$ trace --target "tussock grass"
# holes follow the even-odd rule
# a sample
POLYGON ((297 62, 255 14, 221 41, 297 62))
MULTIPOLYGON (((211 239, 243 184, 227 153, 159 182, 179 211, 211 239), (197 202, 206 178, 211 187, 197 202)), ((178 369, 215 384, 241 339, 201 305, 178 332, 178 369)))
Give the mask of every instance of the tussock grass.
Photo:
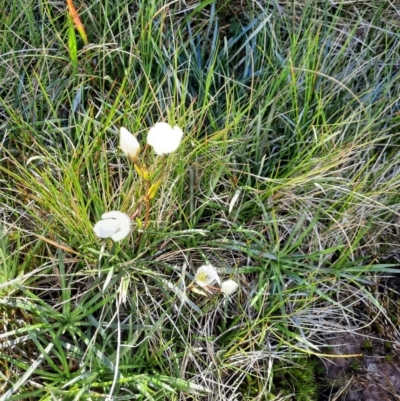
POLYGON ((377 274, 398 272, 389 257, 397 245, 399 169, 398 164, 398 34, 395 28, 396 10, 390 1, 377 4, 303 2, 296 8, 285 2, 247 5, 240 16, 216 1, 189 5, 157 1, 76 3, 91 44, 85 48, 77 36, 78 63, 72 61, 68 45, 68 20, 65 10, 50 2, 3 2, 0 63, 1 179, 0 288, 1 293, 0 400, 38 400, 141 399, 145 400, 312 399, 300 388, 280 388, 280 369, 302 366, 300 361, 311 355, 326 356, 326 338, 334 332, 353 331, 368 325, 357 312, 357 303, 378 305, 369 287, 377 274), (136 133, 143 144, 149 127, 161 120, 181 126, 185 132, 183 144, 175 154, 157 159, 150 148, 143 149, 145 163, 156 166, 164 180, 151 206, 149 227, 143 231, 144 211, 138 214, 131 237, 118 244, 99 241, 91 228, 105 211, 118 210, 134 214, 145 185, 117 147, 120 125, 136 133), (198 266, 211 262, 224 278, 232 278, 241 284, 238 292, 226 299, 217 294, 206 298, 187 289, 198 266))

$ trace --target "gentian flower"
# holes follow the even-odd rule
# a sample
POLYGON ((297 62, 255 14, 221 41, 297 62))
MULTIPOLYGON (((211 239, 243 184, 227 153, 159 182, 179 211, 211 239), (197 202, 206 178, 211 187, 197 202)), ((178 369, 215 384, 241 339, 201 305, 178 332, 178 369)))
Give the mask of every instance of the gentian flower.
POLYGON ((96 235, 101 238, 111 238, 114 242, 120 241, 129 235, 131 228, 131 221, 129 216, 125 213, 118 211, 110 211, 112 212, 105 213, 101 216, 101 220, 94 225, 93 229, 96 235))
POLYGON ((162 155, 171 153, 177 150, 179 146, 183 136, 183 131, 177 126, 172 127, 167 123, 161 122, 155 124, 155 126, 150 129, 147 138, 147 143, 152 146, 154 150, 157 155, 162 155))
POLYGON ((219 285, 220 283, 220 279, 218 274, 215 269, 212 265, 202 265, 197 271, 195 277, 195 283, 201 287, 205 287, 212 284, 216 281, 219 285))

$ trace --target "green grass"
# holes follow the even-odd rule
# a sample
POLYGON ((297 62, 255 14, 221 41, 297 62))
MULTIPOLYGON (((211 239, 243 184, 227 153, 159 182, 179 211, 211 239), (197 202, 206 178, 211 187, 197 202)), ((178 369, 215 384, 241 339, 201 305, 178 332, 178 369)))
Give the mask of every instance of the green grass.
POLYGON ((281 370, 298 374, 301 358, 328 353, 324 339, 330 334, 369 325, 357 312, 357 301, 378 306, 371 285, 376 275, 397 273, 389 257, 397 245, 399 173, 399 130, 398 11, 390 1, 327 4, 280 2, 265 2, 262 9, 247 4, 238 16, 223 2, 205 1, 184 7, 161 1, 75 2, 91 43, 85 48, 77 32, 73 36, 65 7, 44 1, 0 0, 0 181, 1 185, 0 276, 0 400, 216 400, 253 400, 314 399, 296 392, 304 383, 284 389, 281 370), (91 228, 104 212, 117 209, 133 215, 147 186, 118 148, 119 127, 126 126, 144 144, 148 129, 159 120, 179 125, 186 135, 178 152, 160 159, 148 147, 141 152, 144 162, 164 177, 150 210, 149 226, 144 230, 145 212, 140 208, 131 236, 119 243, 98 240, 91 228), (240 282, 239 291, 227 299, 217 294, 206 298, 187 289, 198 267, 207 261, 217 267, 222 277, 240 282))

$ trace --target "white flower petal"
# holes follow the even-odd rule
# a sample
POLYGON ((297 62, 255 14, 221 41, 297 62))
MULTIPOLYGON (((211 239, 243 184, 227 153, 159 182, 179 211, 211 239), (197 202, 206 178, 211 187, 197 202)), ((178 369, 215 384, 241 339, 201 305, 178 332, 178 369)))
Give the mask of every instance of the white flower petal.
POLYGON ((130 234, 131 230, 131 226, 129 224, 129 228, 128 226, 124 226, 120 227, 119 231, 112 235, 111 238, 112 240, 116 242, 120 241, 125 238, 130 234))
POLYGON ((212 283, 216 282, 220 285, 220 279, 218 274, 215 269, 212 265, 202 265, 197 271, 195 276, 195 280, 196 284, 202 287, 205 287, 212 284, 212 283))
POLYGON ((96 223, 93 229, 96 235, 97 236, 101 238, 108 238, 112 236, 117 230, 118 232, 118 222, 115 220, 100 220, 100 221, 96 223))
POLYGON ((108 219, 123 220, 127 221, 128 218, 130 222, 130 220, 129 216, 125 213, 118 211, 111 211, 103 214, 102 214, 101 218, 104 219, 108 219))
POLYGON ((220 290, 222 290, 220 291, 226 295, 229 295, 233 293, 237 290, 239 286, 238 283, 233 280, 228 280, 223 282, 222 282, 220 290))
POLYGON ((172 127, 167 123, 162 122, 154 124, 156 125, 150 129, 147 138, 147 143, 152 146, 154 150, 157 155, 169 154, 177 150, 179 146, 183 136, 183 131, 177 126, 172 127))
POLYGON ((126 128, 122 127, 120 129, 120 147, 124 154, 128 156, 131 160, 135 160, 137 157, 139 153, 140 149, 140 145, 135 136, 129 132, 126 128))
POLYGON ((96 235, 101 238, 110 238, 114 241, 119 241, 123 239, 128 236, 131 230, 131 224, 130 217, 125 213, 118 211, 111 211, 102 215, 102 220, 96 223, 93 228, 96 235))

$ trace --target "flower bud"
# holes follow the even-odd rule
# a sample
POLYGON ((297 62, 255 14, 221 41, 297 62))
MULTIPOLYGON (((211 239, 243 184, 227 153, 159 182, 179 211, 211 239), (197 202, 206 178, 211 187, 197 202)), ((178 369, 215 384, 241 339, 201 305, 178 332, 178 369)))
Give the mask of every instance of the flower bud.
POLYGON ((230 295, 235 292, 238 288, 238 283, 233 280, 228 280, 223 282, 222 281, 221 287, 220 289, 222 293, 226 295, 230 295))
POLYGON ((120 147, 124 154, 128 156, 130 160, 134 162, 136 161, 140 151, 140 145, 135 136, 129 132, 126 128, 122 127, 120 129, 120 147))

